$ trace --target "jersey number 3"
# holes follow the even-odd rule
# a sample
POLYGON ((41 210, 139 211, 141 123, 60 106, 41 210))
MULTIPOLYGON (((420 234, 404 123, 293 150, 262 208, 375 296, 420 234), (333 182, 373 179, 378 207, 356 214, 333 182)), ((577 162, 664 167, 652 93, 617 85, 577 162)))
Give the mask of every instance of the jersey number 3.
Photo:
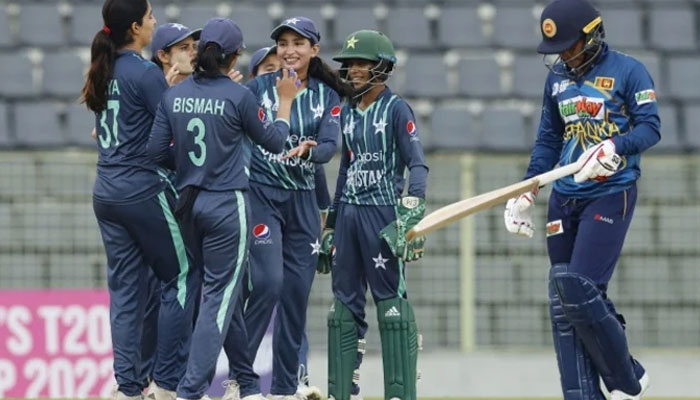
POLYGON ((113 136, 115 146, 119 146, 118 135, 118 116, 120 104, 118 100, 107 100, 107 109, 103 110, 101 115, 100 124, 105 133, 104 137, 99 134, 99 141, 102 148, 106 149, 110 147, 112 138, 113 136), (111 130, 107 122, 107 115, 110 110, 113 116, 111 130))
POLYGON ((198 157, 195 151, 190 151, 188 154, 190 159, 195 166, 200 167, 203 165, 206 159, 206 145, 203 140, 205 136, 205 126, 203 122, 200 118, 192 118, 189 122, 187 126, 187 130, 191 133, 195 133, 194 140, 194 144, 200 148, 200 153, 198 157))

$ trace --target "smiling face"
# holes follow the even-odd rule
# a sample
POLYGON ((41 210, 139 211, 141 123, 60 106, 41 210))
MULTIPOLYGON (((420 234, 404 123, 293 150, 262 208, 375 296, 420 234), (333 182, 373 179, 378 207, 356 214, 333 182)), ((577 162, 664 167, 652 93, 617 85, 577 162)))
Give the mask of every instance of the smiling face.
POLYGON ((277 55, 283 68, 292 68, 298 73, 302 75, 307 75, 309 64, 312 57, 317 57, 321 45, 317 44, 312 45, 310 40, 300 35, 292 30, 286 30, 277 38, 277 55))
POLYGON ((355 89, 359 89, 367 84, 371 78, 370 70, 375 66, 375 63, 371 61, 362 59, 350 59, 347 63, 347 78, 355 89))

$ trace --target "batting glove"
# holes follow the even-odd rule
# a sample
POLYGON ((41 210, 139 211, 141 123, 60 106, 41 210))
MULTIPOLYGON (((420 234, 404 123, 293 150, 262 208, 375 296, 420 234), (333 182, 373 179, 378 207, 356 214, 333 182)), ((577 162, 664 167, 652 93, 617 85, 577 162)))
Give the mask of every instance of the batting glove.
POLYGON ((590 180, 601 182, 605 180, 616 172, 621 161, 621 157, 615 152, 615 145, 612 140, 607 139, 585 151, 579 158, 579 161, 585 160, 583 167, 574 176, 574 182, 581 183, 590 180))
POLYGON ((323 274, 327 274, 331 272, 332 266, 333 256, 335 252, 335 247, 333 243, 334 239, 334 228, 336 216, 336 211, 332 208, 328 213, 326 220, 326 225, 321 238, 321 248, 320 250, 316 268, 318 273, 323 274))
POLYGON ((508 199, 504 213, 504 220, 506 228, 509 232, 532 238, 535 229, 532 220, 532 215, 535 205, 535 201, 537 194, 533 192, 527 192, 515 198, 508 199))
POLYGON ((398 208, 398 218, 380 231, 380 236, 387 244, 394 256, 402 259, 407 262, 414 261, 422 257, 425 237, 422 237, 407 241, 405 237, 406 233, 418 223, 423 218, 425 211, 425 200, 414 196, 408 196, 401 199, 398 208))

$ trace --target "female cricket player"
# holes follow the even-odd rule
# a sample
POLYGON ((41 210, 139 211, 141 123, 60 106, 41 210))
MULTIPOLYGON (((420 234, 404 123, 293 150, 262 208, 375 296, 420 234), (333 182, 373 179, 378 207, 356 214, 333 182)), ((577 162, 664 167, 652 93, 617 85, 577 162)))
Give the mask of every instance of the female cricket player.
POLYGON ((248 167, 250 158, 248 138, 271 153, 280 153, 288 136, 291 105, 297 90, 294 80, 286 70, 276 80, 275 89, 279 96, 279 110, 273 123, 269 120, 252 93, 226 75, 235 63, 243 44, 242 32, 232 20, 215 17, 207 22, 202 31, 194 75, 167 91, 159 107, 149 145, 149 154, 160 163, 167 162, 173 143, 177 188, 181 193, 177 213, 186 235, 186 242, 193 252, 196 262, 204 267, 203 300, 195 327, 186 373, 177 389, 178 398, 198 399, 203 397, 213 378, 217 361, 234 309, 239 306, 241 273, 246 262, 249 243, 248 167))
MULTIPOLYGON (((321 223, 315 193, 315 165, 328 162, 335 152, 339 133, 340 101, 339 94, 344 95, 347 88, 336 74, 318 56, 320 35, 313 21, 302 16, 284 20, 270 35, 277 45, 277 55, 284 69, 294 69, 301 89, 293 104, 290 133, 285 156, 271 153, 258 146, 253 149, 250 173, 253 240, 251 244, 250 263, 251 280, 254 288, 266 285, 267 290, 253 290, 247 304, 245 322, 250 342, 249 349, 254 356, 259 346, 269 321, 273 307, 277 305, 273 338, 273 375, 271 391, 273 398, 293 397, 297 391, 299 354, 306 317, 306 308, 320 246, 319 240, 321 223)), ((273 85, 280 72, 259 76, 247 84, 270 119, 274 118, 278 111, 280 101, 273 85)), ((260 393, 259 382, 254 379, 243 380, 236 370, 232 374, 239 377, 240 397, 260 393)))
POLYGON ((168 23, 157 28, 153 36, 151 47, 153 53, 152 57, 152 61, 161 68, 166 75, 166 80, 170 86, 180 82, 187 78, 193 71, 195 57, 197 50, 197 43, 201 33, 201 29, 192 30, 186 26, 176 23, 168 23))
POLYGON ((140 52, 149 43, 156 22, 150 4, 145 0, 106 0, 102 10, 104 26, 94 37, 91 52, 91 66, 82 93, 82 100, 96 115, 98 158, 96 179, 93 191, 93 205, 107 254, 112 338, 114 354, 114 368, 118 389, 114 396, 119 399, 141 398, 143 384, 141 370, 141 334, 147 286, 147 267, 151 267, 162 284, 162 301, 160 306, 156 361, 153 377, 158 386, 174 390, 183 375, 191 332, 180 328, 191 323, 194 296, 190 293, 192 283, 190 265, 180 233, 171 210, 174 200, 173 194, 165 189, 165 183, 146 154, 146 145, 157 106, 167 84, 161 71, 155 64, 142 58, 140 52))
MULTIPOLYGON (((621 251, 634 211, 637 195, 636 181, 640 175, 640 154, 660 140, 660 123, 653 81, 643 64, 628 55, 611 50, 605 42, 602 15, 586 0, 556 0, 545 8, 541 16, 542 40, 537 49, 539 53, 558 56, 556 62, 548 65, 550 70, 544 89, 543 109, 538 135, 527 172, 526 179, 547 171, 558 165, 566 165, 578 159, 586 162, 578 173, 555 182, 549 202, 546 236, 551 267, 549 277, 550 314, 564 400, 604 400, 598 379, 603 381, 613 400, 638 400, 649 385, 649 378, 644 369, 629 353, 625 332, 625 320, 615 309, 606 291, 621 251)), ((532 211, 537 193, 532 192, 508 201, 504 215, 508 232, 533 237, 532 211)))
MULTIPOLYGON (((224 345, 229 363, 229 379, 224 381, 225 393, 221 400, 236 400, 240 398, 240 380, 244 384, 250 381, 255 388, 258 377, 252 369, 252 362, 255 358, 258 347, 249 351, 247 343, 244 349, 239 348, 241 344, 239 338, 245 333, 239 323, 238 316, 235 314, 224 345)), ((275 72, 280 69, 281 65, 277 53, 277 45, 261 48, 254 52, 249 63, 250 78, 253 79, 259 76, 275 72)), ((309 346, 306 331, 304 331, 299 352, 299 364, 297 376, 298 380, 297 393, 307 399, 312 400, 321 400, 321 394, 320 389, 309 384, 307 356, 309 346)), ((315 164, 315 191, 322 222, 325 223, 325 216, 330 205, 330 201, 324 168, 321 164, 315 164)), ((269 290, 270 281, 264 275, 257 273, 255 282, 250 279, 249 285, 243 288, 244 302, 250 297, 252 289, 264 294, 269 290)))
POLYGON ((383 33, 363 29, 348 36, 341 51, 333 60, 342 63, 341 74, 352 83, 355 91, 353 101, 342 108, 341 119, 343 145, 341 163, 333 205, 327 220, 319 270, 328 273, 328 259, 332 265, 332 284, 335 300, 328 315, 329 337, 329 381, 328 396, 338 400, 359 399, 359 368, 364 350, 366 289, 369 284, 377 309, 377 314, 381 338, 384 370, 385 399, 416 400, 416 368, 418 344, 415 319, 407 297, 403 262, 421 258, 423 239, 405 243, 404 234, 423 216, 426 181, 428 172, 414 115, 408 103, 388 88, 386 82, 391 75, 396 59, 393 44, 383 33), (406 168, 410 173, 407 196, 402 197, 406 168), (386 235, 386 228, 399 227, 392 235, 386 235))

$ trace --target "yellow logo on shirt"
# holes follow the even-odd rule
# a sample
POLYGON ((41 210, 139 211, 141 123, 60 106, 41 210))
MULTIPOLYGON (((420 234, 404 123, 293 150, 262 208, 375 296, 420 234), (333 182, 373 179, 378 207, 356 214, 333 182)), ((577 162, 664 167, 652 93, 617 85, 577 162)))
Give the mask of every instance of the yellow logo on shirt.
POLYGON ((611 77, 596 77, 596 78, 594 82, 594 88, 603 90, 607 91, 611 91, 614 87, 615 81, 615 79, 611 77))

